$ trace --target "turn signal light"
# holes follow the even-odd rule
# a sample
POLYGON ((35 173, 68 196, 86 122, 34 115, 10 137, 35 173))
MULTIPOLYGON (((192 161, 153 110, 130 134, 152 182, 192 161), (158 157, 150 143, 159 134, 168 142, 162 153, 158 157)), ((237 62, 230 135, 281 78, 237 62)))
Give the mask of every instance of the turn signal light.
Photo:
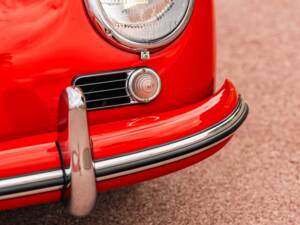
POLYGON ((153 70, 148 68, 142 68, 133 72, 130 76, 130 77, 128 81, 128 89, 131 96, 137 101, 141 103, 147 103, 155 99, 159 94, 161 90, 161 82, 160 78, 157 73, 153 70))

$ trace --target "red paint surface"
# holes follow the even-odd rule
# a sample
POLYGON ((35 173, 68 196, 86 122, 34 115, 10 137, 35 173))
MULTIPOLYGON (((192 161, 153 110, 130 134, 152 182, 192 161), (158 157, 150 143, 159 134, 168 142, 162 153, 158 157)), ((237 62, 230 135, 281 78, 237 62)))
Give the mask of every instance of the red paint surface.
MULTIPOLYGON (((175 110, 129 120, 117 121, 113 123, 102 124, 90 126, 90 133, 92 141, 94 158, 95 160, 139 150, 179 139, 198 132, 222 120, 234 110, 238 100, 238 96, 235 88, 228 80, 219 91, 211 97, 198 103, 175 110)), ((0 178, 16 176, 23 174, 60 168, 60 159, 55 144, 58 134, 50 133, 47 135, 41 135, 24 138, 19 140, 0 143, 0 159, 0 178)))
MULTIPOLYGON (((212 1, 199 0, 195 1, 195 9, 188 27, 178 39, 166 48, 152 55, 149 61, 141 61, 137 55, 119 49, 106 42, 94 29, 85 12, 83 1, 59 0, 16 0, 0 2, 0 73, 1 77, 0 100, 1 109, 0 114, 0 179, 28 173, 60 168, 60 162, 55 143, 57 137, 59 97, 64 89, 71 84, 72 79, 77 75, 123 69, 141 66, 147 66, 156 70, 162 79, 162 94, 152 103, 91 112, 88 115, 94 150, 94 160, 138 150, 171 141, 197 132, 225 118, 233 109, 237 102, 237 92, 230 82, 226 82, 222 89, 213 97, 215 65, 214 27, 212 1)), ((101 183, 98 187, 99 191, 107 190, 160 176, 180 169, 204 159, 218 150, 225 142, 210 150, 185 160, 144 172, 101 183)), ((0 210, 59 200, 59 191, 10 200, 0 201, 0 210)))
POLYGON ((90 132, 93 143, 94 158, 98 159, 126 153, 169 142, 194 134, 222 120, 234 110, 238 100, 238 96, 235 87, 228 81, 226 81, 221 90, 211 97, 198 103, 174 110, 158 114, 127 120, 93 126, 90 132))
MULTIPOLYGON (((235 88, 228 80, 223 86, 220 91, 209 98, 198 103, 175 110, 158 114, 154 114, 150 117, 148 116, 135 119, 120 121, 103 125, 98 125, 90 126, 90 131, 93 145, 94 157, 95 160, 128 152, 140 150, 144 148, 162 144, 169 141, 175 140, 200 131, 220 121, 230 114, 236 106, 238 100, 238 96, 235 88)), ((60 163, 57 151, 55 147, 55 136, 51 132, 48 136, 48 143, 42 144, 38 142, 47 141, 46 135, 33 137, 19 141, 2 143, 0 146, 4 150, 0 152, 0 178, 10 177, 33 172, 47 170, 55 168, 60 168, 60 163), (26 147, 19 147, 17 146, 25 143, 32 144, 26 147), (34 146, 35 141, 39 143, 34 146), (15 148, 10 149, 11 145, 15 148)), ((220 149, 225 142, 216 147, 188 159, 173 163, 169 165, 143 172, 109 181, 101 182, 98 187, 99 191, 106 190, 146 180, 172 172, 202 160, 220 149)), ((26 200, 23 205, 29 204, 31 198, 33 199, 32 204, 38 203, 34 195, 26 200)), ((6 201, 0 201, 0 208, 5 206, 6 201)), ((54 197, 51 201, 58 200, 54 197)), ((7 207, 13 205, 7 203, 7 207)), ((39 194, 35 196, 39 199, 39 194)), ((15 200, 8 200, 14 202, 15 200)))
POLYGON ((157 100, 150 104, 125 107, 88 113, 90 124, 104 123, 150 115, 164 111, 167 111, 195 103, 202 99, 209 97, 213 91, 215 63, 214 50, 214 39, 211 1, 198 0, 190 23, 181 37, 162 51, 153 54, 149 61, 141 61, 137 55, 119 49, 106 42, 94 29, 85 12, 83 1, 59 0, 32 0, 28 1, 20 0, 0 2, 0 72, 1 76, 0 105, 5 107, 0 110, 0 142, 53 132, 57 131, 57 120, 59 96, 66 87, 70 85, 73 78, 77 75, 123 69, 141 66, 147 66, 156 70, 161 77, 163 85, 162 93, 157 100))

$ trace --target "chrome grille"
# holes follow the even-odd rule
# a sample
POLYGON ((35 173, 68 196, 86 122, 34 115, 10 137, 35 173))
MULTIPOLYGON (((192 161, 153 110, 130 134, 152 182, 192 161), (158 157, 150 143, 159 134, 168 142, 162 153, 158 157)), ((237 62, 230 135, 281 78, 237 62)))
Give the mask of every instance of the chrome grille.
POLYGON ((101 109, 119 106, 138 103, 132 99, 128 93, 126 85, 130 74, 134 71, 132 70, 127 70, 125 71, 120 71, 107 73, 103 73, 88 75, 79 76, 73 81, 73 85, 80 87, 83 92, 85 96, 88 110, 92 110, 101 109))

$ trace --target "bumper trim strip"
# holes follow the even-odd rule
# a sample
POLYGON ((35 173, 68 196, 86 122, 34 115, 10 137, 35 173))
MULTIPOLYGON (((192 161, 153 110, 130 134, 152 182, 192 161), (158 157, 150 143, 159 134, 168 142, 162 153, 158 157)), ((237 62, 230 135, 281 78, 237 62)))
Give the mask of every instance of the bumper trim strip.
MULTIPOLYGON (((239 128, 246 118, 248 114, 248 107, 241 97, 235 109, 228 117, 216 124, 196 134, 162 145, 128 154, 105 159, 93 163, 96 175, 96 180, 99 181, 107 180, 143 171, 181 160, 203 152, 232 136, 235 131, 239 128)), ((57 170, 45 171, 33 174, 27 174, 16 177, 12 177, 5 179, 0 179, 0 200, 3 200, 26 196, 53 191, 57 191, 63 189, 63 174, 61 169, 55 169, 57 170), (47 183, 47 187, 43 184, 47 183)), ((69 183, 70 181, 71 173, 70 169, 65 169, 69 183)))
POLYGON ((151 148, 121 156, 119 156, 95 162, 95 166, 97 181, 110 179, 142 171, 164 165, 198 154, 216 145, 229 137, 237 130, 247 117, 248 113, 248 107, 241 97, 236 108, 231 115, 230 115, 222 121, 198 133, 173 142, 151 148))

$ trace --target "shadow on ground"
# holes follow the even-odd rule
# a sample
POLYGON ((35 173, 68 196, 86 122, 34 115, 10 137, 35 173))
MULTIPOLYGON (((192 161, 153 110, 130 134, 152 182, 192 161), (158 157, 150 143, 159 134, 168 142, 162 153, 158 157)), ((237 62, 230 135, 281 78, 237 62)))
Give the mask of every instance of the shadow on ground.
POLYGON ((120 209, 132 202, 136 201, 139 196, 137 192, 139 185, 128 187, 106 192, 99 195, 95 210, 96 213, 84 218, 77 218, 70 216, 62 203, 55 203, 22 208, 0 213, 0 224, 10 225, 15 224, 28 224, 32 225, 37 224, 101 224, 114 223, 114 220, 119 221, 124 221, 128 220, 128 214, 118 213, 120 209))

